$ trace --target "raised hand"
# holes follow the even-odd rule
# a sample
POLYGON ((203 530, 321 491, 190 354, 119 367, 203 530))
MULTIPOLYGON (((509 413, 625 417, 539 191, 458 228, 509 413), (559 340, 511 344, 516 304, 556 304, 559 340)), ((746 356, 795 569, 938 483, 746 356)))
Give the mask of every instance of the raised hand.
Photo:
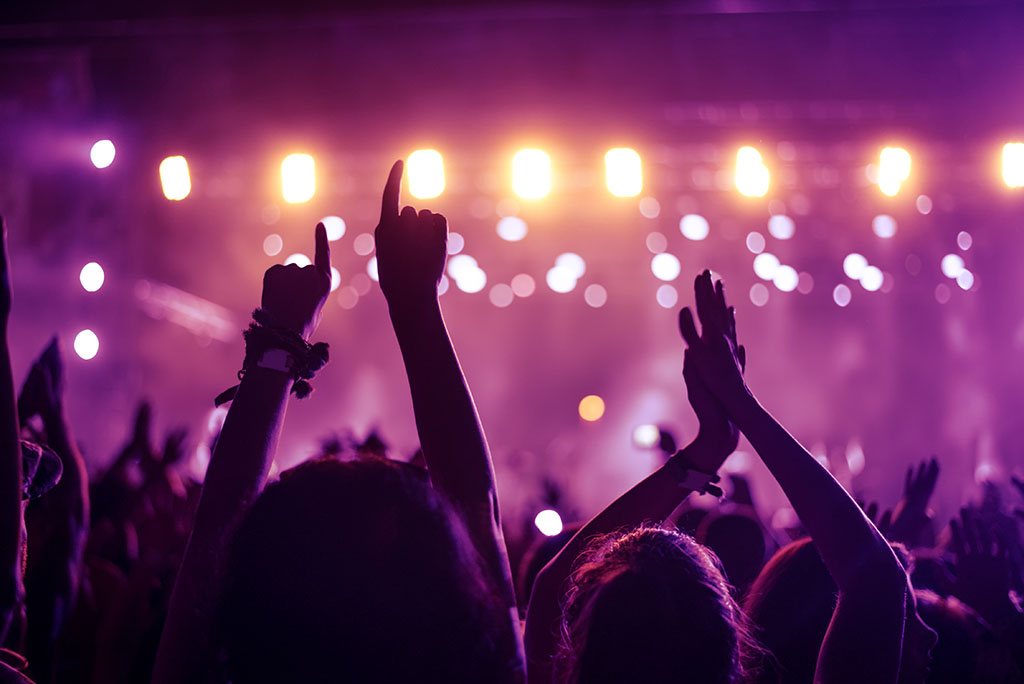
POLYGON ((688 307, 681 310, 679 321, 680 332, 688 347, 687 352, 691 362, 703 384, 718 401, 727 407, 733 400, 751 395, 743 379, 746 357, 745 348, 737 343, 734 310, 726 304, 722 282, 713 285, 710 271, 705 271, 695 279, 695 293, 698 313, 702 329, 701 335, 697 332, 692 313, 688 307))
POLYGON ((892 514, 891 523, 885 530, 880 527, 883 534, 892 541, 897 541, 913 546, 922 545, 921 537, 931 520, 928 510, 930 500, 935 488, 940 469, 937 459, 933 458, 928 461, 921 462, 917 468, 909 466, 906 474, 903 497, 892 514))
POLYGON ((1009 596, 1011 585, 1011 566, 1006 549, 999 535, 993 534, 975 510, 962 507, 959 521, 954 518, 950 524, 952 536, 951 545, 956 557, 956 580, 953 591, 955 595, 973 608, 991 624, 1018 611, 1009 596))
POLYGON ((38 415, 46 421, 60 416, 62 412, 65 382, 63 361, 56 335, 51 340, 40 356, 33 365, 18 397, 18 413, 23 426, 30 417, 38 415))
POLYGON ((438 285, 442 276, 446 258, 447 224, 445 216, 425 210, 417 211, 408 205, 399 212, 399 199, 403 162, 399 160, 393 165, 383 192, 381 216, 375 231, 376 250, 380 286, 390 305, 426 299, 436 299, 438 285))
POLYGON ((312 336, 320 322, 322 308, 330 291, 331 277, 330 249, 325 228, 322 223, 318 223, 315 230, 315 256, 313 265, 301 267, 296 264, 276 265, 269 268, 264 276, 261 308, 271 315, 275 322, 297 333, 307 340, 312 336))

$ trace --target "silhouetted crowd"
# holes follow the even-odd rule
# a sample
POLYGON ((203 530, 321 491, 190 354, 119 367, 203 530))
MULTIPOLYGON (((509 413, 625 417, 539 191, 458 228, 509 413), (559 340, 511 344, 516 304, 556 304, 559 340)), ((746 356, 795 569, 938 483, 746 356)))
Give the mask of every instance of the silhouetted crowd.
POLYGON ((902 498, 889 510, 857 501, 761 404, 743 377, 748 359, 721 281, 705 271, 695 279, 693 304, 679 312, 684 387, 700 425, 696 438, 589 521, 538 541, 512 568, 499 514, 494 470, 484 433, 440 310, 437 291, 446 261, 447 220, 439 214, 398 205, 403 163, 396 162, 386 183, 375 237, 379 279, 407 372, 421 449, 410 462, 392 458, 380 438, 333 441, 317 457, 269 477, 289 395, 307 396, 330 352, 313 339, 331 283, 330 247, 323 224, 316 226, 314 263, 271 267, 264 276, 261 302, 247 331, 239 383, 217 399, 230 405, 202 483, 184 474, 186 434, 176 430, 154 445, 150 405, 141 403, 125 447, 102 474, 90 480, 66 413, 64 369, 56 339, 45 348, 16 395, 7 341, 11 291, 4 232, 0 301, 3 341, 0 390, 0 682, 279 684, 283 682, 648 683, 1024 683, 1024 543, 1024 482, 986 483, 984 497, 938 525, 928 508, 941 470, 935 458, 907 470, 902 498), (764 524, 746 477, 717 475, 743 434, 783 490, 799 519, 784 542, 764 524), (693 492, 720 497, 711 509, 687 505, 693 492))

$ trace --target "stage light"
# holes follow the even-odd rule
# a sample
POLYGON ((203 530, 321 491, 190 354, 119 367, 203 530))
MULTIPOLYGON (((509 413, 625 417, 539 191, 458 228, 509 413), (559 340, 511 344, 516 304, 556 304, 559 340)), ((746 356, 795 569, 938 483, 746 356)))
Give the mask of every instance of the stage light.
POLYGON ((759 254, 765 250, 766 246, 766 241, 763 235, 758 232, 749 232, 746 238, 746 244, 748 251, 754 254, 759 254))
POLYGON ((659 287, 656 293, 656 300, 660 306, 667 309, 671 309, 675 307, 678 302, 678 291, 672 285, 664 284, 659 287))
POLYGON ((563 294, 571 291, 575 288, 577 280, 573 272, 566 268, 556 265, 547 271, 546 276, 546 282, 551 290, 557 293, 563 294))
POLYGON ((584 291, 584 299, 587 304, 593 308, 601 308, 607 301, 607 290, 602 286, 596 283, 588 286, 584 291))
POLYGON ((367 273, 372 280, 376 282, 379 281, 378 264, 376 256, 369 258, 366 268, 367 273))
POLYGON ((751 286, 749 293, 750 300, 755 306, 762 307, 768 303, 770 295, 769 289, 762 283, 756 283, 751 286))
POLYGON ((416 150, 409 157, 407 163, 407 170, 410 194, 417 199, 431 199, 440 196, 445 188, 445 175, 442 155, 437 151, 432 149, 416 150))
POLYGON ((959 287, 965 291, 969 290, 973 287, 975 280, 973 273, 965 268, 956 276, 956 281, 959 287))
POLYGON ((753 263, 753 270, 758 277, 764 280, 772 280, 781 265, 779 260, 775 255, 765 252, 755 256, 753 263))
POLYGON ((884 277, 883 273, 878 267, 869 265, 865 267, 859 279, 861 286, 866 290, 872 292, 879 290, 883 283, 884 277))
POLYGON ((641 158, 635 150, 628 148, 615 148, 610 150, 605 154, 606 185, 611 194, 618 197, 634 197, 642 191, 642 175, 641 158))
POLYGON ((88 292, 96 292, 101 288, 104 282, 104 272, 100 264, 96 262, 91 262, 82 267, 80 274, 80 282, 83 288, 88 292))
POLYGON ((340 216, 327 216, 320 220, 324 224, 328 240, 335 241, 344 236, 347 227, 345 222, 340 216))
POLYGON ((300 267, 310 266, 312 262, 309 257, 301 253, 295 253, 286 258, 284 265, 296 264, 300 267))
POLYGON ((501 308, 509 306, 514 300, 515 296, 514 292, 510 286, 504 283, 500 283, 493 286, 489 293, 490 302, 495 306, 501 308))
POLYGON ((529 297, 534 293, 536 286, 534 279, 529 274, 520 273, 513 277, 510 284, 516 296, 521 297, 529 297))
POLYGON ((191 186, 189 168, 186 158, 182 156, 171 156, 164 159, 159 166, 159 174, 164 195, 168 200, 177 201, 183 200, 190 194, 191 186))
POLYGON ((564 253, 558 256, 555 261, 555 265, 565 269, 572 273, 575 278, 578 279, 583 276, 586 270, 585 262, 579 254, 571 253, 564 253))
POLYGON ((336 268, 332 266, 331 269, 331 282, 330 291, 333 292, 337 290, 340 286, 341 282, 341 275, 340 271, 336 268))
POLYGON ((594 395, 587 395, 579 402, 578 411, 580 417, 584 420, 590 422, 594 422, 600 419, 604 415, 605 409, 605 402, 600 396, 594 395))
POLYGON ((656 278, 663 281, 669 282, 676 279, 680 275, 681 269, 681 265, 677 257, 666 252, 657 254, 652 258, 651 265, 651 269, 656 278))
POLYGON ((966 251, 970 249, 973 243, 973 239, 969 232, 964 231, 960 231, 957 236, 956 240, 958 246, 961 250, 966 251))
POLYGON ((520 218, 513 216, 507 216, 499 220, 497 226, 497 234, 504 240, 512 242, 520 241, 527 235, 528 229, 527 224, 520 218))
POLYGON ((872 222, 872 231, 880 238, 886 239, 891 238, 896 234, 897 226, 895 219, 891 216, 887 215, 877 215, 872 222))
POLYGON ((455 255, 461 252, 465 245, 465 240, 462 235, 456 232, 449 232, 447 243, 447 250, 448 255, 455 255))
POLYGON ((504 308, 510 305, 515 300, 515 295, 510 286, 502 282, 491 287, 488 297, 491 303, 495 306, 500 308, 504 308))
POLYGON ((738 149, 735 177, 735 182, 737 189, 742 195, 750 197, 763 197, 767 192, 770 182, 770 173, 763 163, 761 153, 753 147, 745 146, 738 149))
POLYGON ((274 233, 267 236, 263 242, 263 249, 266 255, 272 257, 277 255, 283 250, 283 238, 278 234, 274 233))
POLYGON ((110 166, 114 160, 116 152, 114 145, 111 140, 105 139, 94 143, 90 150, 90 160, 96 168, 105 168, 110 166))
POLYGON ((284 200, 289 203, 303 203, 308 201, 314 196, 316 187, 315 174, 315 165, 313 157, 307 154, 291 154, 284 158, 281 166, 282 192, 284 200))
POLYGON ((841 307, 846 307, 851 302, 852 294, 848 286, 844 284, 838 284, 833 291, 833 299, 836 304, 841 307))
POLYGON ((799 276, 797 272, 793 267, 786 265, 781 265, 776 271, 772 279, 773 284, 780 290, 784 292, 790 292, 796 289, 799 282, 799 276))
POLYGON ((709 235, 709 225, 707 219, 700 215, 694 214, 687 214, 682 217, 679 224, 680 230, 684 237, 696 241, 704 240, 709 235))
POLYGON ((1007 186, 1011 188, 1019 188, 1024 187, 1024 143, 1017 142, 1015 143, 1007 143, 1003 149, 1003 167, 1002 169, 1003 179, 1007 186))
POLYGON ((879 165, 878 182, 879 187, 886 196, 894 196, 898 193, 902 183, 909 178, 911 170, 911 157, 908 151, 902 148, 886 147, 881 152, 879 165))
POLYGON ((544 197, 550 192, 551 176, 550 158, 544 151, 537 149, 524 149, 516 153, 513 159, 513 189, 518 196, 525 199, 539 199, 544 197))
POLYGON ((868 265, 868 261, 863 255, 856 253, 851 253, 844 258, 843 265, 843 271, 850 279, 859 280, 864 270, 868 265))
POLYGON ((965 265, 963 258, 956 254, 947 254, 942 258, 940 266, 943 274, 947 277, 953 279, 957 278, 964 269, 965 265))
POLYGON ((460 254, 454 256, 448 260, 447 270, 450 277, 457 281, 461 279, 471 271, 478 268, 478 264, 474 257, 467 254, 460 254))
POLYGON ((97 355, 99 348, 99 340, 95 333, 88 328, 79 332, 74 339, 73 346, 77 355, 84 360, 89 360, 93 358, 97 355))
POLYGON ((535 525, 542 534, 549 537, 556 536, 562 532, 563 528, 563 522, 557 511, 550 509, 546 509, 539 512, 534 519, 535 525))
POLYGON ((778 240, 787 240, 793 237, 795 230, 795 224, 792 218, 784 215, 774 215, 769 219, 768 226, 769 233, 778 240))
POLYGON ((485 272, 478 267, 473 267, 472 269, 468 269, 461 277, 456 279, 456 286, 464 292, 472 294, 480 292, 486 285, 487 280, 485 272))
POLYGON ((633 432, 632 437, 635 446, 642 448, 653 448, 658 445, 660 438, 660 431, 657 425, 651 424, 645 424, 636 427, 633 432))

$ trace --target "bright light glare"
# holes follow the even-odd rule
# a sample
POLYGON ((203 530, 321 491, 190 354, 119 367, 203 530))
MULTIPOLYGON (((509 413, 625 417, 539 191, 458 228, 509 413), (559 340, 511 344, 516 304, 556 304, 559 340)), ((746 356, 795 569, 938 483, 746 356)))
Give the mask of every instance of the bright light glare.
POLYGON ((83 288, 88 292, 96 292, 102 287, 104 280, 104 272, 100 264, 96 262, 91 262, 82 267, 80 274, 80 281, 83 288))
POLYGON ((551 178, 550 158, 544 151, 537 149, 524 149, 516 153, 513 159, 513 189, 517 195, 525 199, 539 199, 544 197, 550 192, 551 178))
POLYGON ((340 286, 341 282, 341 275, 340 271, 336 268, 332 266, 331 269, 331 282, 330 291, 333 292, 337 290, 340 286))
POLYGON ((578 411, 581 418, 586 421, 591 422, 597 421, 604 415, 605 409, 605 402, 600 396, 594 395, 587 395, 579 402, 578 411))
POLYGON ((484 271, 478 267, 474 267, 463 274, 460 278, 456 279, 456 286, 464 292, 472 294, 479 292, 486 286, 487 279, 484 271))
POLYGON ((564 253, 558 256, 555 261, 555 265, 565 269, 572 273, 576 279, 582 277, 586 270, 585 260, 578 254, 569 252, 571 253, 564 253))
POLYGON ((957 236, 956 240, 959 248, 962 250, 966 251, 970 249, 973 243, 973 239, 969 232, 964 231, 960 231, 957 236))
POLYGON ((681 269, 681 265, 677 257, 666 252, 655 255, 652 259, 651 264, 652 273, 659 279, 668 282, 675 280, 680 275, 681 269))
POLYGON ((1007 186, 1011 188, 1019 188, 1024 187, 1024 143, 1018 142, 1006 144, 1003 149, 1003 160, 1002 171, 1003 179, 1007 186))
POLYGON ((343 237, 346 231, 346 223, 341 217, 335 216, 327 216, 320 220, 325 225, 328 241, 335 241, 343 237))
POLYGON ((571 291, 575 288, 577 279, 571 271, 563 267, 555 266, 547 271, 546 276, 546 281, 550 289, 557 293, 567 293, 571 291))
POLYGON ((738 149, 735 177, 736 188, 742 195, 750 197, 763 197, 767 192, 770 182, 770 173, 763 163, 760 152, 753 147, 745 146, 738 149))
POLYGON ((799 281, 799 276, 796 270, 791 266, 785 265, 781 265, 776 271, 772 280, 775 286, 780 290, 784 292, 790 292, 796 289, 799 281))
POLYGON ((833 299, 836 304, 841 307, 846 307, 850 302, 852 298, 852 294, 848 286, 844 284, 838 284, 833 291, 833 299))
POLYGON ((304 254, 296 253, 291 255, 285 260, 284 265, 296 264, 301 267, 309 266, 312 262, 309 257, 304 254))
POLYGON ((942 258, 941 265, 942 272, 946 277, 954 279, 958 277, 965 267, 965 263, 962 257, 956 254, 947 254, 942 258))
POLYGON ((784 215, 775 215, 770 218, 768 224, 768 229, 770 234, 777 239, 784 240, 792 238, 795 232, 795 224, 792 218, 784 215))
POLYGON ((879 290, 883 284, 884 276, 883 272, 878 267, 869 265, 863 271, 859 280, 862 287, 866 290, 872 292, 879 290))
POLYGON ((369 258, 367 263, 366 270, 370 278, 374 281, 379 281, 378 264, 376 256, 369 258))
POLYGON ((660 306, 667 309, 671 309, 675 307, 678 302, 678 291, 672 285, 666 284, 662 284, 658 289, 656 293, 656 300, 660 306))
POLYGON ((466 275, 471 271, 478 268, 478 264, 474 257, 467 254, 460 254, 454 256, 448 260, 447 270, 450 277, 457 281, 466 275))
POLYGON ((512 289, 516 296, 521 297, 529 297, 534 293, 536 286, 534 279, 529 274, 520 273, 513 277, 510 283, 512 289))
POLYGON ((872 222, 872 231, 880 238, 886 239, 891 238, 896 234, 897 226, 895 219, 891 216, 887 215, 877 215, 872 222))
POLYGON ((765 252, 757 255, 754 259, 753 266, 753 270, 758 277, 764 280, 772 280, 780 266, 780 262, 777 257, 769 253, 765 252))
POLYGON ((277 255, 283 250, 283 238, 278 234, 274 233, 267 236, 263 242, 263 249, 266 255, 272 257, 277 255))
POLYGON ((99 340, 95 333, 88 328, 79 332, 74 339, 73 347, 77 355, 84 360, 89 360, 93 358, 97 355, 99 348, 99 340))
POLYGON ((417 199, 431 199, 440 196, 445 188, 445 176, 442 156, 438 151, 431 149, 415 150, 407 160, 407 170, 410 194, 417 199))
POLYGON ((969 290, 973 287, 975 280, 973 273, 965 268, 960 272, 956 278, 956 281, 959 287, 964 290, 969 290))
POLYGON ((607 292, 605 288, 599 284, 594 283, 588 286, 584 291, 584 298, 586 303, 593 308, 601 308, 607 301, 607 292))
POLYGON ((539 512, 536 516, 534 522, 539 531, 544 535, 550 537, 556 536, 562 532, 563 528, 563 523, 561 518, 557 511, 550 509, 546 509, 539 512))
POLYGON ((641 158, 635 150, 627 148, 615 148, 609 150, 605 156, 606 180, 607 188, 612 195, 619 197, 635 197, 642 191, 642 173, 641 158))
POLYGON ((164 195, 168 200, 177 201, 183 200, 190 194, 191 184, 188 163, 184 156, 171 156, 164 159, 159 166, 159 174, 164 195))
POLYGON ((499 220, 497 226, 497 232, 500 237, 507 241, 514 242, 522 240, 527 234, 528 230, 526 222, 520 218, 512 216, 508 216, 499 220))
POLYGON ((641 448, 652 448, 657 445, 660 439, 660 430, 656 425, 650 424, 645 424, 636 427, 633 432, 632 438, 635 445, 641 448))
POLYGON ((684 237, 696 241, 704 240, 709 234, 709 224, 706 218, 700 215, 694 214, 683 215, 679 225, 680 230, 684 237))
POLYGON ((909 178, 911 170, 911 157, 908 151, 902 148, 885 147, 882 151, 880 156, 878 182, 879 187, 886 196, 895 196, 899 191, 901 184, 909 178))
POLYGON ((90 151, 90 160, 96 168, 105 168, 110 166, 114 159, 116 151, 114 145, 110 140, 104 139, 94 143, 90 151))
POLYGON ((764 251, 766 247, 766 241, 763 235, 758 232, 750 232, 746 238, 746 244, 747 248, 751 253, 758 254, 764 251))
POLYGON ((282 194, 285 201, 289 203, 301 203, 309 201, 314 195, 316 187, 315 174, 315 166, 313 157, 307 154, 289 154, 283 161, 281 166, 282 194))
POLYGON ((856 253, 851 253, 844 258, 843 265, 843 271, 848 277, 854 280, 859 280, 864 270, 868 265, 868 261, 863 255, 856 253))

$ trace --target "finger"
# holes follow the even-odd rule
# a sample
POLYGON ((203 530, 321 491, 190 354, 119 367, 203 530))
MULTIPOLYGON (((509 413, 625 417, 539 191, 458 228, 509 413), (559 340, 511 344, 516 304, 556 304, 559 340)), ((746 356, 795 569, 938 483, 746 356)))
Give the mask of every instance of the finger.
POLYGON ((447 220, 445 216, 441 214, 434 214, 434 219, 433 217, 435 231, 436 230, 446 237, 448 229, 447 220))
POLYGON ((726 322, 727 320, 727 330, 734 347, 738 347, 738 340, 736 332, 736 326, 735 309, 731 306, 727 308, 726 322))
POLYGON ((966 549, 960 525, 955 518, 950 521, 951 541, 952 550, 957 555, 962 557, 966 553, 966 549))
POLYGON ((892 510, 886 510, 882 515, 878 527, 879 531, 885 536, 889 531, 891 526, 892 514, 892 510))
POLYGON ((720 279, 715 284, 715 301, 716 303, 715 310, 719 320, 719 326, 722 331, 728 333, 730 329, 728 322, 728 309, 725 298, 724 291, 724 282, 720 279))
POLYGON ((431 224, 433 213, 427 209, 423 209, 418 212, 418 218, 425 223, 431 224))
POLYGON ((388 218, 394 218, 398 216, 399 201, 401 181, 404 165, 403 160, 399 160, 394 163, 391 169, 386 183, 384 188, 382 200, 381 219, 382 224, 388 218))
POLYGON ((413 219, 417 218, 417 213, 415 209, 411 206, 407 206, 402 209, 400 216, 406 220, 413 219))
POLYGON ((904 495, 908 494, 911 490, 914 481, 913 476, 913 467, 911 464, 907 469, 905 474, 904 489, 904 495))
POLYGON ((317 224, 315 231, 315 247, 314 264, 317 270, 329 277, 331 276, 331 253, 326 231, 325 225, 321 222, 317 224))
POLYGON ((705 270, 697 278, 695 282, 695 294, 697 313, 702 325, 702 329, 705 335, 712 335, 721 332, 715 312, 715 298, 714 287, 711 282, 710 271, 705 270))
POLYGON ((875 521, 878 509, 878 504, 875 502, 870 502, 864 510, 866 516, 873 522, 875 521))
POLYGON ((745 347, 741 345, 737 350, 737 357, 740 363, 741 371, 745 372, 746 360, 746 352, 745 347))
POLYGON ((684 307, 680 312, 679 317, 679 327, 681 335, 688 346, 692 347, 700 343, 700 337, 697 332, 692 313, 688 307, 684 307))

